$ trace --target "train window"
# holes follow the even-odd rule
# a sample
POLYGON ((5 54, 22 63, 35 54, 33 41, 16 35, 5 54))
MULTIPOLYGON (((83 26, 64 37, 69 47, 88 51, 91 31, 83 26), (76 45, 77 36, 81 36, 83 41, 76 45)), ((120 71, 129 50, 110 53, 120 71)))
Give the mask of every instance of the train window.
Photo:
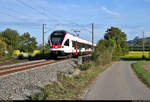
POLYGON ((82 49, 82 46, 80 42, 78 45, 79 50, 81 47, 82 49))
POLYGON ((50 40, 48 40, 48 44, 50 44, 50 40))
POLYGON ((65 32, 61 31, 63 32, 57 31, 56 31, 52 33, 51 36, 51 40, 52 44, 57 45, 58 45, 62 44, 63 38, 64 40, 65 32))
POLYGON ((93 48, 91 47, 93 46, 89 45, 90 48, 93 48))
POLYGON ((90 46, 90 45, 87 45, 89 50, 90 46))
POLYGON ((91 48, 90 44, 89 47, 90 48, 91 48))
POLYGON ((72 41, 72 47, 73 47, 77 46, 75 45, 75 41, 72 41))
POLYGON ((84 48, 86 48, 86 44, 84 44, 84 48))
POLYGON ((65 46, 69 46, 69 39, 67 39, 64 44, 65 46))
POLYGON ((86 44, 85 43, 85 48, 88 49, 88 45, 86 44))

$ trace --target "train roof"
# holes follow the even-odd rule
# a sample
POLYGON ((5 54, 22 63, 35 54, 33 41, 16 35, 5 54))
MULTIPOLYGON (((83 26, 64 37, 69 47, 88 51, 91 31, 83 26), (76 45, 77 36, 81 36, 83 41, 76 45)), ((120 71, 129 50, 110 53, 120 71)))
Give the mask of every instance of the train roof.
POLYGON ((68 33, 74 36, 76 36, 76 35, 65 30, 55 30, 54 32, 53 30, 53 34, 55 32, 59 32, 68 33))

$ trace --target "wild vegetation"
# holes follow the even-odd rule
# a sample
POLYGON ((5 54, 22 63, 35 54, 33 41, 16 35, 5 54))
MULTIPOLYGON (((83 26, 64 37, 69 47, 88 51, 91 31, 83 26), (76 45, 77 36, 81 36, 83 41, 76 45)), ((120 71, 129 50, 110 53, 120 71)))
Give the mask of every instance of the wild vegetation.
POLYGON ((113 59, 113 61, 120 60, 120 57, 127 54, 128 52, 128 45, 126 41, 127 40, 126 36, 127 35, 118 28, 116 27, 112 27, 108 29, 107 28, 106 34, 105 32, 104 38, 103 40, 99 40, 99 42, 98 42, 96 47, 94 49, 93 56, 93 60, 97 63, 95 64, 100 64, 104 65, 110 63, 113 59))
MULTIPOLYGON (((102 67, 103 66, 93 66, 93 65, 89 68, 86 67, 88 66, 85 66, 87 69, 83 71, 80 72, 80 74, 72 77, 69 77, 61 73, 58 74, 58 78, 57 82, 50 83, 50 84, 42 88, 41 89, 41 93, 36 95, 32 95, 31 98, 33 100, 81 100, 84 96, 84 95, 87 90, 87 89, 89 86, 99 74, 101 72, 102 72, 110 66, 110 64, 108 65, 106 67, 106 65, 102 67)), ((78 68, 80 69, 80 67, 75 67, 78 68)), ((81 70, 83 67, 82 65, 82 67, 81 70)))
POLYGON ((32 37, 30 37, 30 34, 28 32, 23 34, 24 35, 20 35, 16 30, 9 29, 9 28, 1 32, 0 33, 0 43, 1 47, 0 54, 0 59, 3 55, 3 57, 5 56, 9 56, 7 55, 11 56, 14 50, 19 50, 23 51, 30 52, 37 48, 37 45, 36 38, 32 37))
POLYGON ((0 58, 4 56, 6 54, 4 53, 6 49, 6 43, 4 42, 2 37, 0 35, 0 58))
MULTIPOLYGON (((37 47, 37 42, 35 37, 31 37, 31 34, 28 32, 26 32, 22 34, 20 34, 15 30, 8 28, 5 30, 0 32, 0 61, 8 61, 12 59, 17 59, 12 56, 15 55, 20 56, 17 58, 28 58, 35 57, 35 58, 39 57, 43 57, 42 53, 41 55, 42 49, 42 45, 38 46, 37 47), (38 55, 36 57, 36 54, 40 54, 38 55)), ((49 47, 48 46, 50 45, 46 44, 45 47, 45 53, 46 55, 49 51, 49 47)))

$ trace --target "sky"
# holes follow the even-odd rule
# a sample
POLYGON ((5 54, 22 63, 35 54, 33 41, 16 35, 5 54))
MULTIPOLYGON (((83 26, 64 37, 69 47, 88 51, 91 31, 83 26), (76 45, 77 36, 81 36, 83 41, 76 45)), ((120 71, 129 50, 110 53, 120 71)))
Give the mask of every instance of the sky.
POLYGON ((127 34, 127 40, 130 40, 137 36, 142 38, 142 34, 143 30, 145 32, 145 36, 150 36, 150 31, 149 27, 150 21, 150 0, 0 0, 0 31, 4 31, 5 29, 10 28, 18 31, 20 35, 24 33, 25 32, 29 32, 32 36, 36 37, 38 44, 42 44, 42 24, 46 24, 45 29, 45 42, 47 42, 48 38, 49 35, 55 30, 66 30, 73 33, 74 30, 80 30, 79 35, 82 38, 91 41, 92 36, 91 35, 91 23, 94 23, 94 42, 96 43, 101 39, 103 39, 104 35, 106 32, 106 30, 112 26, 117 27, 127 34))

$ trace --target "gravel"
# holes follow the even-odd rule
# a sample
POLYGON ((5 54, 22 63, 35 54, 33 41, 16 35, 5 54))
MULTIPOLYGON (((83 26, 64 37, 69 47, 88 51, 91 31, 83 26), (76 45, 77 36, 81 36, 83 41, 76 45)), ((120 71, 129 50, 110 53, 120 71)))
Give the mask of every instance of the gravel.
POLYGON ((60 72, 66 73, 73 72, 74 72, 74 66, 78 65, 77 64, 77 59, 72 59, 70 60, 66 60, 62 62, 55 63, 47 65, 37 68, 32 69, 19 72, 14 73, 9 75, 1 76, 0 79, 0 100, 23 100, 28 99, 28 97, 32 94, 36 92, 39 92, 40 88, 44 86, 49 84, 50 82, 57 81, 57 73, 60 72))

